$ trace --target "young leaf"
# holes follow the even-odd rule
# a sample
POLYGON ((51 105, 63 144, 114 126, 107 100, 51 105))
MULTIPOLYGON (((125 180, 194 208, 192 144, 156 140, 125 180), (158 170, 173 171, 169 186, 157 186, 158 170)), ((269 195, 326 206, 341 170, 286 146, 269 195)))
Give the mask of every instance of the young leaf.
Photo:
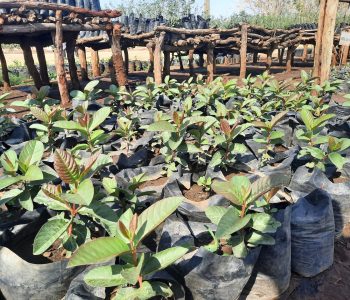
POLYGON ((287 111, 283 111, 281 112, 272 118, 271 123, 271 128, 275 127, 275 125, 281 121, 285 116, 288 112, 287 111))
POLYGON ((19 156, 19 161, 21 168, 25 173, 29 167, 29 166, 37 164, 41 161, 44 151, 44 146, 42 142, 34 140, 30 140, 32 141, 28 141, 22 150, 19 156))
POLYGON ((0 181, 0 190, 1 190, 18 182, 22 180, 22 177, 21 176, 18 176, 14 177, 9 177, 1 178, 0 181))
POLYGON ((130 251, 128 244, 127 244, 118 238, 114 237, 102 237, 88 242, 83 245, 74 253, 69 262, 68 267, 72 267, 82 265, 101 263, 118 256, 129 251, 130 251))
POLYGON ((312 131, 314 128, 314 119, 312 114, 309 110, 305 109, 302 109, 300 113, 300 115, 308 131, 312 131))
POLYGON ((145 256, 143 252, 139 257, 137 266, 136 267, 124 268, 121 273, 124 278, 126 279, 129 284, 134 285, 136 284, 140 275, 142 267, 144 263, 144 258, 145 256))
POLYGON ((15 151, 11 149, 9 149, 1 155, 0 160, 2 166, 6 172, 13 173, 17 171, 18 169, 18 160, 17 155, 15 151))
POLYGON ((188 252, 188 248, 179 246, 170 248, 167 249, 159 252, 153 255, 149 258, 147 259, 141 272, 143 276, 146 275, 159 271, 169 266, 182 257, 188 252))
POLYGON ((0 205, 6 204, 8 202, 15 198, 23 192, 23 190, 17 189, 11 189, 3 194, 0 198, 0 205))
POLYGON ((253 224, 252 223, 252 228, 263 233, 275 233, 277 229, 277 228, 281 226, 281 223, 279 222, 269 214, 265 213, 255 213, 257 214, 253 214, 252 218, 253 224))
POLYGON ((30 165, 28 169, 23 177, 23 180, 28 181, 38 181, 43 179, 43 174, 41 170, 38 166, 34 165, 30 165))
POLYGON ((218 224, 223 216, 227 211, 228 209, 224 207, 220 206, 209 206, 205 211, 205 213, 208 218, 213 224, 218 225, 218 224))
POLYGON ((329 160, 336 166, 338 170, 341 170, 346 162, 347 162, 347 159, 343 157, 338 153, 337 152, 333 152, 328 155, 329 160))
POLYGON ((61 149, 56 149, 55 153, 54 154, 54 167, 60 178, 66 183, 75 183, 79 177, 79 168, 73 157, 67 152, 61 149))
POLYGON ((157 202, 149 207, 140 214, 138 220, 138 226, 134 242, 136 245, 140 242, 168 217, 175 211, 182 202, 184 198, 182 197, 171 197, 169 198, 163 199, 157 202))
POLYGON ((58 121, 54 122, 53 127, 63 129, 78 131, 84 134, 88 133, 87 132, 86 129, 77 122, 73 121, 61 120, 63 121, 58 121))
POLYGON ((274 238, 269 235, 260 233, 254 231, 250 236, 246 242, 252 246, 265 245, 274 245, 275 243, 275 242, 274 238))
POLYGON ((68 227, 70 223, 68 220, 64 219, 52 219, 54 220, 50 220, 42 226, 35 238, 33 246, 33 254, 35 255, 39 255, 43 253, 45 251, 63 234, 68 227))
POLYGON ((111 266, 104 266, 95 268, 90 271, 85 275, 84 280, 88 285, 95 287, 113 287, 127 284, 127 280, 121 275, 122 269, 123 271, 123 266, 119 265, 115 265, 111 266))
POLYGON ((216 239, 220 239, 226 237, 227 237, 245 227, 249 222, 251 218, 251 215, 246 215, 246 216, 242 218, 238 215, 236 210, 234 208, 230 208, 223 216, 220 220, 220 221, 217 228, 216 235, 215 234, 216 239))
POLYGON ((18 199, 20 203, 21 206, 28 211, 33 211, 34 207, 33 208, 33 203, 30 192, 27 189, 23 191, 24 192, 20 194, 18 199))
POLYGON ((111 112, 111 109, 108 107, 103 107, 94 113, 91 119, 89 126, 89 130, 91 131, 98 127, 101 124, 107 119, 111 112))
POLYGON ((104 177, 102 181, 102 184, 108 195, 109 195, 115 192, 117 188, 117 181, 115 179, 107 177, 104 177))

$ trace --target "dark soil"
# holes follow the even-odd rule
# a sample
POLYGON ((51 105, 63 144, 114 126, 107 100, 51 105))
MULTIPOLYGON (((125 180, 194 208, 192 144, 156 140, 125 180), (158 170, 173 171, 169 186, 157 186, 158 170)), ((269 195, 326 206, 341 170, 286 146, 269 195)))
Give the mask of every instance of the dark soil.
POLYGON ((227 181, 231 180, 232 177, 237 176, 247 176, 248 174, 248 173, 240 171, 230 169, 228 170, 223 172, 224 175, 227 181))
POLYGON ((147 181, 141 184, 139 188, 142 189, 146 188, 147 187, 151 187, 155 186, 156 187, 165 185, 167 183, 168 179, 167 177, 162 177, 160 178, 159 178, 155 180, 153 180, 147 181))
POLYGON ((200 202, 206 200, 210 197, 211 193, 211 192, 204 191, 203 187, 196 184, 193 184, 189 190, 184 190, 183 193, 184 197, 188 199, 189 200, 196 202, 200 202))
POLYGON ((61 241, 57 240, 48 251, 44 252, 43 255, 46 258, 52 262, 60 261, 65 258, 66 258, 66 250, 62 247, 60 247, 61 243, 61 241))

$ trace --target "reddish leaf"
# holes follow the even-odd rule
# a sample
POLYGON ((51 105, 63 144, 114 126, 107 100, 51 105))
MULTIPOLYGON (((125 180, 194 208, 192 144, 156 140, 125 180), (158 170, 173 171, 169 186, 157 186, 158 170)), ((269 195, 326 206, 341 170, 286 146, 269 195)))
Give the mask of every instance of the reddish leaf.
POLYGON ((67 152, 61 149, 56 149, 55 153, 54 154, 54 167, 59 176, 64 182, 69 184, 72 183, 76 183, 76 182, 79 177, 79 168, 76 162, 72 156, 67 152))

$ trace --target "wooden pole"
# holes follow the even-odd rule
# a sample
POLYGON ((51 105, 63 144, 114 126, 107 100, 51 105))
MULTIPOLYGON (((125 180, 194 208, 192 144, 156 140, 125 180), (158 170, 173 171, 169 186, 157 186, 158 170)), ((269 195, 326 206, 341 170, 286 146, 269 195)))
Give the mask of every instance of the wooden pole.
POLYGON ((324 19, 324 27, 322 36, 321 57, 320 81, 321 84, 328 80, 330 75, 331 67, 332 56, 334 43, 334 33, 335 29, 337 12, 339 0, 328 0, 327 2, 325 14, 324 19))
POLYGON ((293 65, 292 58, 294 50, 294 47, 288 47, 286 61, 286 70, 287 72, 291 72, 292 70, 292 63, 293 65))
POLYGON ((267 53, 267 55, 266 70, 269 72, 271 70, 272 62, 272 57, 274 49, 272 48, 273 49, 269 49, 267 53))
POLYGON ((6 59, 3 52, 2 46, 0 44, 0 60, 2 69, 2 73, 3 85, 4 91, 10 91, 11 89, 10 81, 9 77, 8 68, 7 64, 6 59))
POLYGON ((124 51, 124 62, 125 74, 128 75, 129 73, 129 57, 128 48, 124 48, 123 53, 124 51))
POLYGON ((154 60, 154 75, 155 83, 159 85, 160 84, 162 83, 162 57, 161 57, 163 45, 164 45, 165 32, 161 32, 158 37, 156 37, 155 41, 154 60))
POLYGON ((153 73, 154 71, 154 49, 153 44, 149 44, 146 46, 149 52, 149 58, 150 64, 149 68, 148 73, 153 73))
POLYGON ((164 58, 163 75, 163 80, 165 77, 166 76, 170 75, 171 59, 171 53, 168 51, 164 51, 164 58))
POLYGON ((279 54, 279 64, 282 65, 283 65, 283 59, 285 51, 284 47, 283 49, 280 49, 279 54))
POLYGON ((127 77, 125 72, 123 59, 121 45, 121 29, 122 25, 118 23, 113 26, 113 30, 109 31, 111 42, 112 58, 116 76, 119 87, 128 85, 127 84, 127 77))
POLYGON ((35 65, 32 53, 31 47, 29 46, 29 42, 25 40, 20 44, 20 48, 21 46, 23 52, 24 58, 25 63, 28 69, 29 73, 33 79, 35 87, 39 89, 43 84, 39 73, 35 65))
POLYGON ((42 46, 38 45, 37 44, 36 49, 39 65, 40 74, 43 85, 50 85, 50 81, 48 73, 48 71, 45 54, 44 49, 42 46))
POLYGON ((54 38, 55 52, 55 62, 57 74, 57 79, 61 100, 61 107, 68 107, 70 104, 68 85, 65 72, 64 63, 63 41, 62 18, 62 11, 58 10, 56 13, 56 30, 53 34, 54 38))
POLYGON ((204 64, 204 57, 203 53, 200 53, 199 56, 199 64, 198 62, 199 66, 199 67, 203 68, 204 64))
POLYGON ((306 62, 307 58, 308 50, 308 44, 304 44, 302 57, 301 60, 302 62, 306 62))
POLYGON ((215 66, 214 48, 214 45, 210 44, 209 44, 207 48, 207 82, 211 82, 214 80, 215 66))
POLYGON ((75 58, 75 48, 77 35, 73 36, 67 40, 66 45, 67 58, 69 65, 69 69, 71 82, 73 89, 78 90, 81 88, 77 72, 77 68, 75 58))
POLYGON ((320 10, 318 23, 318 27, 316 35, 316 41, 314 53, 314 60, 313 77, 320 77, 320 66, 321 62, 320 60, 321 54, 322 40, 324 25, 324 21, 326 6, 328 0, 321 0, 320 3, 320 10))
POLYGON ((347 63, 347 61, 349 54, 350 47, 348 46, 342 46, 341 52, 342 54, 342 58, 341 63, 342 65, 346 65, 347 63))
POLYGON ((178 52, 178 56, 180 68, 181 72, 182 70, 183 72, 184 68, 183 64, 181 51, 178 52))
POLYGON ((90 52, 91 54, 91 61, 92 73, 93 77, 97 77, 101 76, 100 68, 99 55, 98 51, 95 50, 91 48, 90 52))
POLYGON ((258 52, 255 51, 253 54, 253 64, 256 64, 258 61, 258 52))
POLYGON ((194 73, 194 50, 189 50, 189 67, 190 75, 192 78, 195 74, 194 73))
POLYGON ((248 32, 248 25, 246 24, 242 24, 241 27, 241 36, 240 55, 240 78, 242 79, 246 77, 247 65, 247 52, 248 32))
POLYGON ((89 80, 88 75, 88 66, 86 56, 86 50, 84 46, 78 46, 77 48, 78 52, 78 56, 80 65, 81 78, 83 81, 87 81, 89 80))

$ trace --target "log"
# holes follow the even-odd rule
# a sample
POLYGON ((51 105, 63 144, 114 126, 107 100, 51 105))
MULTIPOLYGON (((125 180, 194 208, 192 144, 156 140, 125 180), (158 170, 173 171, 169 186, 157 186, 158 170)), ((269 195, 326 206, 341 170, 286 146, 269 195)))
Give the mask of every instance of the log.
MULTIPOLYGON (((56 27, 54 23, 34 23, 29 25, 5 25, 1 26, 0 35, 11 35, 31 33, 41 32, 50 32, 55 31, 56 27)), ((87 24, 62 24, 63 31, 71 31, 75 32, 84 31, 94 31, 107 30, 110 28, 110 24, 105 25, 87 24)))
POLYGON ((208 83, 213 81, 214 80, 215 66, 214 46, 215 45, 210 44, 207 48, 207 81, 208 83))
POLYGON ((162 57, 161 57, 163 45, 164 45, 165 32, 160 32, 159 36, 155 39, 154 61, 154 75, 155 83, 158 85, 162 83, 162 57))
POLYGON ((194 59, 194 50, 189 50, 189 67, 190 75, 192 78, 195 74, 194 73, 194 65, 193 67, 194 59))
POLYGON ((40 76, 40 75, 35 65, 32 53, 31 47, 30 47, 28 42, 24 39, 20 46, 23 52, 24 58, 25 63, 28 69, 29 73, 33 79, 34 83, 34 84, 38 90, 43 84, 40 76))
POLYGON ((87 81, 89 80, 88 75, 88 66, 86 56, 86 51, 84 46, 78 46, 77 48, 79 61, 80 65, 80 68, 81 78, 83 81, 87 81))
POLYGON ((95 17, 99 17, 116 18, 121 16, 121 12, 116 10, 107 10, 95 11, 84 8, 62 4, 50 3, 46 2, 30 1, 14 0, 9 1, 0 1, 0 8, 9 8, 9 9, 13 8, 34 9, 42 10, 65 11, 83 15, 95 17))
POLYGON ((91 56, 91 60, 92 74, 94 78, 101 76, 100 67, 99 56, 98 51, 95 50, 91 48, 90 51, 91 56))
POLYGON ((122 39, 133 40, 141 40, 153 38, 155 37, 155 31, 150 32, 137 35, 133 35, 126 33, 122 33, 122 39))
POLYGON ((59 91, 61 99, 61 107, 68 107, 70 104, 68 85, 65 72, 64 63, 63 40, 62 17, 62 11, 57 10, 55 15, 56 17, 56 30, 57 31, 53 32, 55 51, 55 63, 57 75, 57 79, 59 91))
POLYGON ((113 26, 113 30, 112 31, 108 31, 110 38, 113 64, 118 84, 120 87, 128 85, 127 84, 127 78, 125 72, 123 59, 121 45, 121 31, 122 25, 118 23, 113 26))
POLYGON ((238 28, 226 29, 219 29, 215 28, 209 29, 192 29, 176 28, 164 26, 157 26, 154 31, 161 32, 167 32, 179 34, 194 35, 199 35, 220 34, 232 34, 238 32, 239 30, 238 28))
POLYGON ((80 84, 77 72, 77 68, 75 60, 75 53, 76 39, 77 35, 73 36, 67 40, 66 45, 67 58, 69 65, 69 70, 71 82, 72 86, 74 90, 80 90, 81 87, 80 84))
POLYGON ((11 90, 11 86, 9 77, 8 68, 5 56, 4 55, 3 50, 0 44, 0 59, 2 71, 2 73, 3 87, 4 91, 9 91, 11 90))
POLYGON ((243 79, 246 77, 247 65, 247 43, 248 35, 247 37, 248 31, 248 25, 246 24, 242 24, 241 29, 241 36, 240 55, 240 78, 243 79))
POLYGON ((43 85, 50 85, 50 81, 48 73, 48 71, 45 54, 44 49, 42 46, 38 45, 36 47, 37 56, 39 64, 39 69, 41 78, 43 85))
POLYGON ((88 43, 99 42, 108 42, 108 38, 107 38, 104 36, 96 36, 98 37, 82 38, 77 40, 76 43, 78 45, 83 45, 88 43))

